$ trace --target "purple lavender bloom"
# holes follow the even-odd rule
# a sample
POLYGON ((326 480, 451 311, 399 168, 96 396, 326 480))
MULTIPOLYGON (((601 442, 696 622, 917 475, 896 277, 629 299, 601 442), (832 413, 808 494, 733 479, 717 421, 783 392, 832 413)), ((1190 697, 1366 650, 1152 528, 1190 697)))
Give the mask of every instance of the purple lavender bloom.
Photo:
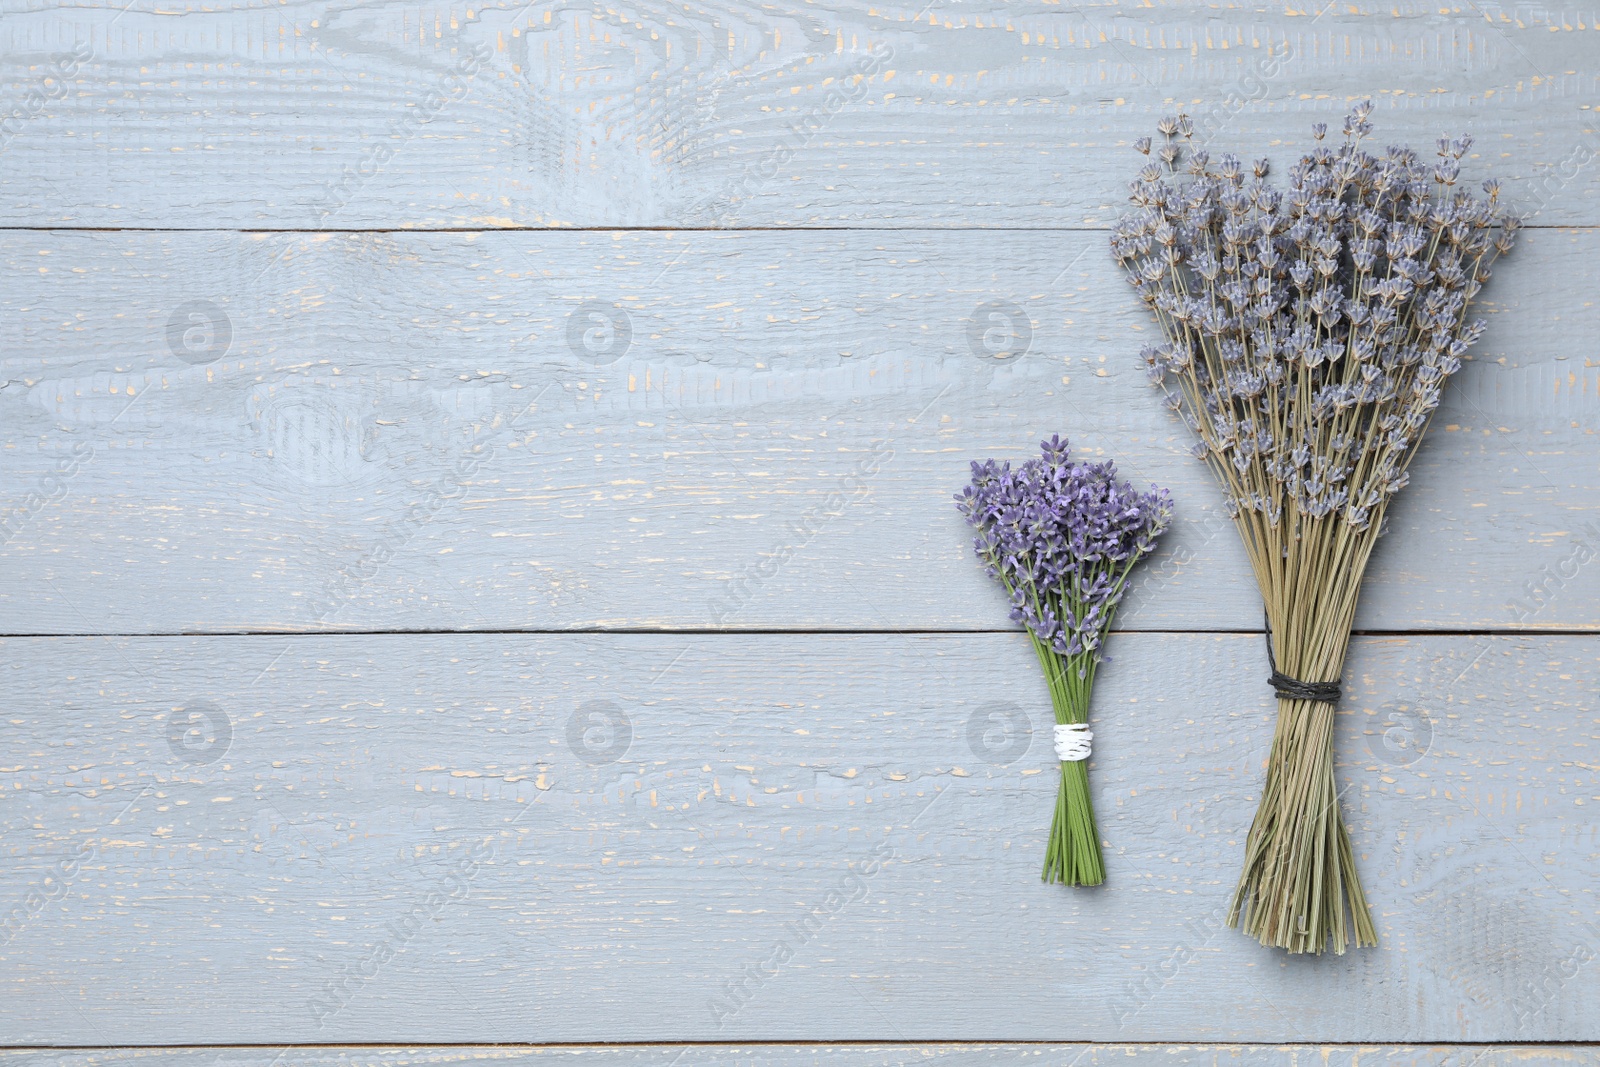
POLYGON ((1134 564, 1152 551, 1171 520, 1171 502, 1166 490, 1153 488, 1144 494, 1117 478, 1114 463, 1070 463, 1068 442, 1056 437, 1041 443, 1041 456, 1013 469, 1010 463, 972 462, 972 484, 954 499, 975 530, 974 551, 1010 595, 1012 620, 1023 623, 1039 642, 1059 656, 1073 658, 1080 678, 1102 657, 1099 651, 1134 564))

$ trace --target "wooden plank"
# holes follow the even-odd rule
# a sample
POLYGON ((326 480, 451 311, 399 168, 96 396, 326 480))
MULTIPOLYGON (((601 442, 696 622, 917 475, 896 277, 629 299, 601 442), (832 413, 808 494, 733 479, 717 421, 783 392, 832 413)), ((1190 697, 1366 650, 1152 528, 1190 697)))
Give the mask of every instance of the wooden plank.
POLYGON ((1541 1045, 1360 1046, 1356 1045, 1043 1045, 939 1044, 809 1045, 716 1045, 533 1047, 338 1048, 104 1049, 0 1052, 0 1064, 10 1067, 270 1067, 449 1067, 479 1063, 499 1067, 657 1067, 767 1063, 779 1067, 903 1067, 932 1064, 942 1067, 1003 1067, 1016 1064, 1093 1067, 1295 1067, 1311 1061, 1331 1067, 1568 1067, 1593 1063, 1593 1048, 1541 1045))
POLYGON ((1260 636, 1119 634, 1096 697, 1093 784, 1108 852, 1109 884, 1091 892, 1040 885, 1037 873, 1054 790, 1047 767, 1045 687, 1019 635, 665 635, 384 635, 6 639, 0 647, 8 694, 0 897, 5 903, 0 1033, 4 1045, 410 1043, 933 1040, 1155 1042, 1437 1042, 1594 1041, 1600 1012, 1597 910, 1595 636, 1403 637, 1357 640, 1336 739, 1344 803, 1383 947, 1319 961, 1284 958, 1221 926, 1272 727, 1260 636))
POLYGON ((321 0, 264 8, 228 3, 155 10, 115 3, 45 4, 9 12, 0 33, 0 224, 11 226, 297 228, 914 225, 978 227, 1103 225, 1120 204, 1133 159, 1126 146, 1179 106, 1194 111, 1208 140, 1252 155, 1304 147, 1313 121, 1339 122, 1354 100, 1377 101, 1380 144, 1407 142, 1427 151, 1438 135, 1476 134, 1474 169, 1500 173, 1531 213, 1556 224, 1596 224, 1594 10, 1578 3, 1480 3, 1456 8, 1413 0, 1284 6, 1256 2, 1058 5, 906 3, 763 6, 723 2, 649 6, 376 3, 354 9, 321 0))
MULTIPOLYGON (((1153 328, 1107 263, 1102 234, 521 233, 470 235, 14 234, 0 238, 4 423, 0 610, 11 633, 442 629, 699 628, 997 629, 1009 626, 1003 601, 970 557, 967 533, 950 503, 973 457, 1025 458, 1053 431, 1175 492, 1179 525, 1123 610, 1122 624, 1139 629, 1254 628, 1259 606, 1214 485, 1145 381, 1136 352, 1153 328), (1006 322, 1027 323, 1027 355, 995 360, 1015 339, 1006 322)), ((1600 626, 1599 452, 1600 358, 1595 351, 1600 233, 1535 231, 1491 286, 1490 332, 1452 391, 1370 576, 1360 626, 1388 630, 1600 626)))

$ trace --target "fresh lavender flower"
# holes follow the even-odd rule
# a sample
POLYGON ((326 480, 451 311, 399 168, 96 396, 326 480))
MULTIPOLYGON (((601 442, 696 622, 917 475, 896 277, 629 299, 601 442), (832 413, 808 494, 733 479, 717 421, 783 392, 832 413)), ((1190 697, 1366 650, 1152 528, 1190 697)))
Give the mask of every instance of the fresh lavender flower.
POLYGON ((1086 760, 1090 735, 1086 726, 1095 665, 1103 661, 1102 647, 1133 567, 1150 552, 1170 523, 1171 505, 1166 490, 1139 491, 1117 479, 1114 463, 1072 463, 1066 441, 1056 437, 1041 443, 1041 456, 1014 469, 1009 463, 972 462, 972 484, 954 499, 975 530, 974 551, 1009 595, 1012 619, 1025 625, 1047 677, 1055 710, 1062 777, 1043 873, 1044 880, 1091 886, 1104 880, 1103 860, 1087 787, 1086 760))
POLYGON ((1014 470, 1009 463, 972 462, 972 483, 956 500, 967 521, 976 528, 975 552, 1010 595, 1013 620, 1023 623, 1034 636, 1059 656, 1074 658, 1080 679, 1099 653, 1111 617, 1123 593, 1128 571, 1151 550, 1170 521, 1171 507, 1167 491, 1156 489, 1141 494, 1128 483, 1117 481, 1114 463, 1070 463, 1068 444, 1057 436, 1041 443, 1042 456, 1014 470))
MULTIPOLYGON (((1401 146, 1377 154, 1364 147, 1372 104, 1355 107, 1335 148, 1318 143, 1288 170, 1287 189, 1269 188, 1262 165, 1247 173, 1232 154, 1213 165, 1207 152, 1191 144, 1179 117, 1158 124, 1164 144, 1129 187, 1132 208, 1113 230, 1112 252, 1166 336, 1143 352, 1147 377, 1199 439, 1194 453, 1212 466, 1250 557, 1270 620, 1281 721, 1230 922, 1290 952, 1345 951, 1347 904, 1357 946, 1377 943, 1332 782, 1331 716, 1365 564, 1450 378, 1484 327, 1468 315, 1498 256, 1510 251, 1519 223, 1501 207, 1499 182, 1485 181, 1480 198, 1459 178, 1471 138, 1440 139, 1435 162, 1401 146)), ((1316 124, 1312 138, 1322 143, 1328 126, 1316 124)))

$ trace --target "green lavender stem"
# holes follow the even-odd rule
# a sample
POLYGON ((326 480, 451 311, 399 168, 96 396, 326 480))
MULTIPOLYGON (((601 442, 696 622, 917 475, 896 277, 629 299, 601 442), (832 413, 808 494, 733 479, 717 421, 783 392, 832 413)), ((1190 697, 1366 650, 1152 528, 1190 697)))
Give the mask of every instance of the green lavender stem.
MULTIPOLYGON (((1087 760, 1060 762, 1061 779, 1047 844, 1042 881, 1073 886, 1099 885, 1105 881, 1104 862, 1088 784, 1087 760)), ((1095 666, 1093 654, 1063 658, 1035 637, 1032 643, 1049 685, 1056 724, 1086 723, 1095 666)))
POLYGON ((1104 863, 1088 786, 1087 761, 1062 761, 1061 766, 1061 782, 1048 840, 1042 878, 1046 883, 1055 882, 1073 886, 1099 885, 1105 881, 1104 863))

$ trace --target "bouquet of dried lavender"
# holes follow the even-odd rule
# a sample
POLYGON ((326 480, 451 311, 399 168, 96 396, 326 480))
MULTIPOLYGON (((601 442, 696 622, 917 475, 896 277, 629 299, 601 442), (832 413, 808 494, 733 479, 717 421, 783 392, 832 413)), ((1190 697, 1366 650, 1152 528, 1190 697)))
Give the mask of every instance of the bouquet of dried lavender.
MULTIPOLYGON (((1216 160, 1190 142, 1190 125, 1182 117, 1162 120, 1163 141, 1130 188, 1135 210, 1117 224, 1112 251, 1163 328, 1167 341, 1143 351, 1150 377, 1200 439, 1194 448, 1221 481, 1264 598, 1278 719, 1263 792, 1228 921, 1262 941, 1295 952, 1345 951, 1348 908, 1357 947, 1377 943, 1337 802, 1332 759, 1333 714, 1361 580, 1390 500, 1399 492, 1444 386, 1484 327, 1466 316, 1497 254, 1509 251, 1518 221, 1501 212, 1496 181, 1485 182, 1483 198, 1456 185, 1470 139, 1441 139, 1432 164, 1402 146, 1375 156, 1364 149, 1371 104, 1353 110, 1337 148, 1317 147, 1292 167, 1286 191, 1268 187, 1265 160, 1248 169, 1230 154, 1216 160)), ((1151 156, 1149 138, 1135 146, 1151 156)))
POLYGON ((1117 479, 1114 463, 1070 463, 1068 443, 1055 437, 1041 444, 1042 456, 1013 470, 1009 464, 972 462, 972 484, 954 499, 975 533, 975 552, 1010 596, 1012 620, 1024 623, 1049 685, 1056 722, 1054 734, 1061 778, 1042 876, 1046 882, 1094 886, 1104 881, 1104 865, 1087 782, 1087 764, 1092 736, 1087 720, 1095 668, 1132 568, 1151 551, 1170 521, 1171 505, 1165 489, 1141 493, 1117 479))

